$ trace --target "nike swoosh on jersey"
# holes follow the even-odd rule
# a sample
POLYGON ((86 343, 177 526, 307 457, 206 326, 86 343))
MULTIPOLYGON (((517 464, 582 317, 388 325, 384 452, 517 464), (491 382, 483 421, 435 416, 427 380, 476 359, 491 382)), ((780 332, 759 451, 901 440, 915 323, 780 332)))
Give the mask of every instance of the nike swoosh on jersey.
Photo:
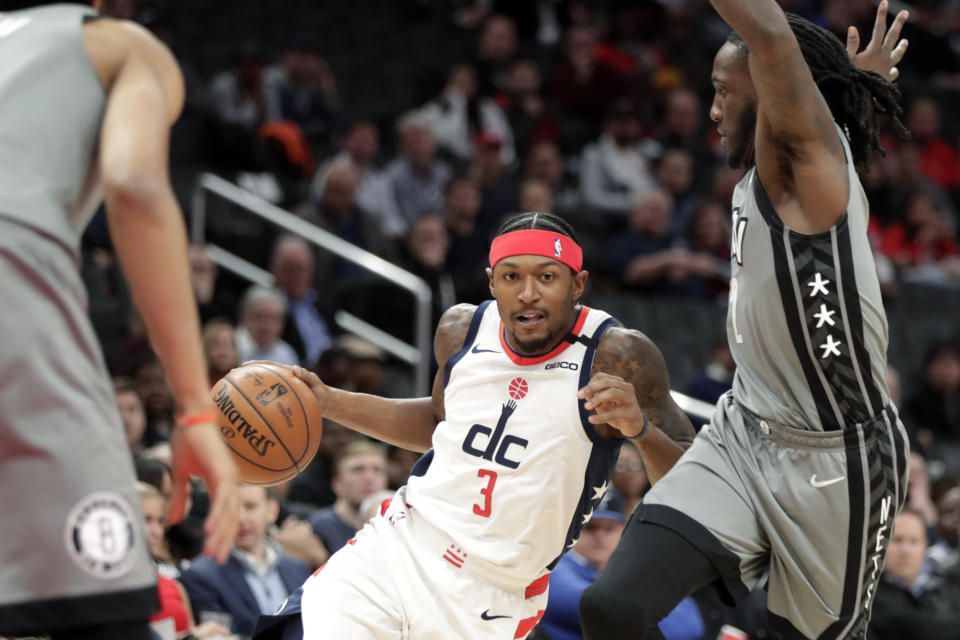
POLYGON ((470 352, 475 354, 482 353, 500 353, 502 352, 496 350, 482 349, 475 345, 470 352))
POLYGON ((822 488, 836 483, 845 480, 845 477, 842 476, 828 480, 824 481, 817 481, 815 473, 810 479, 810 483, 813 487, 818 488, 822 488))
POLYGON ((482 620, 488 620, 486 621, 504 618, 510 618, 513 616, 503 615, 489 615, 489 609, 484 611, 481 615, 482 620))

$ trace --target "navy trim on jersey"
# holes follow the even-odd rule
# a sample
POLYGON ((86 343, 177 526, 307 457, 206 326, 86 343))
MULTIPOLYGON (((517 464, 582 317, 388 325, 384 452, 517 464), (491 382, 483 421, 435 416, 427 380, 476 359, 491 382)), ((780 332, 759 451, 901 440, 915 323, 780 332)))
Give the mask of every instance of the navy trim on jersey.
POLYGON ((444 368, 443 384, 444 388, 447 386, 453 367, 468 353, 476 338, 484 313, 493 300, 485 300, 476 308, 463 344, 462 348, 447 361, 444 368))
POLYGON ((425 475, 429 468, 434 458, 434 449, 432 448, 422 454, 414 464, 409 472, 409 476, 421 477, 425 475))
POLYGON ((788 619, 780 616, 768 610, 767 612, 768 618, 768 623, 770 630, 775 632, 782 640, 808 640, 806 636, 799 631, 788 619))
POLYGON ((118 591, 31 601, 0 605, 0 632, 5 636, 34 636, 67 629, 76 629, 125 623, 139 619, 145 620, 158 609, 157 587, 155 583, 149 586, 118 591))
MULTIPOLYGON (((610 317, 602 322, 589 339, 594 345, 587 348, 581 361, 579 380, 579 389, 587 385, 592 375, 592 367, 596 349, 599 345, 600 339, 607 329, 614 325, 621 324, 616 318, 610 317)), ((593 424, 589 422, 590 412, 584 408, 585 400, 578 398, 578 406, 581 423, 586 434, 593 443, 607 445, 620 443, 621 441, 603 437, 598 434, 593 424)))
POLYGON ((546 567, 551 572, 565 552, 571 548, 579 538, 585 524, 589 521, 607 488, 619 455, 620 446, 624 440, 602 439, 605 443, 613 446, 600 446, 596 444, 591 448, 591 454, 584 473, 584 487, 570 523, 561 553, 546 567), (604 490, 597 495, 599 488, 604 490))

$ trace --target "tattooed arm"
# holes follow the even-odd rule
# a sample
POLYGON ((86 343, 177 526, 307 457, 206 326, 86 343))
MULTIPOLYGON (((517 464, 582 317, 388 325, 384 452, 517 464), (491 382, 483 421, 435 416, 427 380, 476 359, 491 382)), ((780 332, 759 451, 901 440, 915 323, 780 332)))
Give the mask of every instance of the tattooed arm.
POLYGON ((586 400, 585 408, 595 411, 589 418, 601 435, 612 437, 623 436, 631 439, 642 431, 646 419, 648 426, 643 436, 632 440, 638 447, 651 483, 655 483, 670 469, 692 442, 695 432, 690 421, 674 402, 670 394, 669 378, 664 360, 658 348, 643 333, 621 327, 612 327, 602 337, 593 362, 591 381, 578 393, 579 397, 586 400))
POLYGON ((460 304, 450 308, 442 316, 435 335, 434 347, 439 369, 434 381, 431 397, 408 399, 391 399, 373 395, 349 392, 327 386, 315 374, 300 367, 292 367, 293 372, 311 387, 324 416, 366 435, 409 450, 423 452, 430 448, 434 428, 444 418, 443 393, 443 371, 448 360, 461 349, 475 309, 473 305, 460 304))

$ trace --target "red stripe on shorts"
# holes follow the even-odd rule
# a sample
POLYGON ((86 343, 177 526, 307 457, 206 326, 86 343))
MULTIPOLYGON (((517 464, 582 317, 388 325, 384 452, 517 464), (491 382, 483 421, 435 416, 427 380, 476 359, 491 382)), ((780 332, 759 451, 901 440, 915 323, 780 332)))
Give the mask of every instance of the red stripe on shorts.
POLYGON ((535 616, 521 620, 518 625, 514 638, 515 640, 522 639, 534 629, 544 614, 545 610, 539 610, 535 616))

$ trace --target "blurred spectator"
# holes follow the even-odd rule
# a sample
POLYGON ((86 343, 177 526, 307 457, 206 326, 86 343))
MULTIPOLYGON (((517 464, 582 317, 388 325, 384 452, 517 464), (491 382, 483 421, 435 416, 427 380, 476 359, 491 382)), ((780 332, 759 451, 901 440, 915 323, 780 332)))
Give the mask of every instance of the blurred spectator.
MULTIPOLYGON (((307 220, 360 248, 376 254, 388 260, 393 259, 381 222, 359 207, 356 200, 359 174, 351 162, 343 162, 329 167, 319 205, 309 203, 300 208, 300 214, 307 220)), ((317 269, 317 280, 323 285, 332 284, 336 279, 348 276, 357 277, 365 273, 356 265, 325 252, 320 265, 317 269)))
POLYGON ((217 317, 231 317, 234 313, 236 302, 229 294, 218 287, 218 269, 205 246, 191 245, 188 250, 191 286, 197 303, 201 322, 205 322, 217 317))
POLYGON ((710 149, 709 142, 712 137, 705 126, 707 122, 700 98, 694 90, 685 86, 679 86, 670 91, 666 96, 663 115, 659 128, 659 141, 664 148, 680 148, 685 149, 692 154, 693 165, 692 170, 695 179, 693 185, 696 190, 701 190, 717 164, 717 155, 710 149))
POLYGON ((668 192, 674 199, 674 210, 671 220, 671 233, 680 236, 688 235, 698 201, 698 195, 693 191, 694 179, 694 161, 692 153, 688 149, 677 147, 668 147, 661 151, 654 164, 654 173, 657 183, 668 192))
POLYGON ((152 623, 170 618, 178 637, 189 635, 197 639, 222 637, 230 631, 215 622, 207 622, 201 625, 196 625, 193 618, 189 599, 182 585, 172 576, 164 572, 163 567, 168 561, 164 539, 164 524, 166 517, 166 501, 153 486, 140 482, 138 486, 150 554, 158 565, 157 590, 159 609, 148 619, 152 623))
POLYGON ((128 337, 133 304, 131 293, 115 255, 111 250, 101 247, 84 247, 80 272, 86 291, 89 316, 99 341, 103 348, 105 354, 114 354, 128 337))
POLYGON ((237 354, 241 363, 251 360, 268 360, 282 364, 293 365, 299 364, 299 360, 293 348, 281 338, 287 312, 287 303, 285 297, 279 290, 258 285, 253 285, 246 292, 241 302, 240 311, 240 325, 236 331, 237 354))
POLYGON ((483 96, 492 96, 496 91, 504 88, 507 83, 507 70, 516 53, 517 45, 517 34, 515 22, 508 16, 496 14, 488 17, 483 25, 477 44, 477 50, 473 66, 476 70, 478 93, 483 96))
POLYGON ((444 190, 444 211, 450 242, 450 246, 447 257, 447 265, 454 279, 454 286, 459 302, 469 302, 477 304, 489 296, 488 281, 483 269, 486 264, 489 247, 489 231, 478 224, 477 219, 481 204, 480 190, 474 181, 462 176, 451 178, 444 190))
MULTIPOLYGON (((304 471, 291 481, 287 499, 320 507, 332 505, 338 499, 331 486, 334 465, 349 445, 361 438, 357 432, 330 420, 324 420, 322 437, 317 454, 304 471)), ((346 378, 339 382, 324 374, 327 370, 328 360, 339 359, 341 354, 346 358, 346 350, 336 346, 323 354, 315 370, 325 382, 343 388, 346 384, 346 378)))
POLYGON ((605 116, 603 136, 584 150, 581 162, 580 184, 585 203, 596 210, 623 218, 630 212, 632 205, 655 185, 642 145, 640 124, 635 103, 629 99, 620 99, 612 105, 605 116))
POLYGON ((553 199, 551 190, 548 184, 542 180, 528 179, 521 183, 518 192, 518 205, 517 210, 523 212, 530 211, 553 212, 553 199))
POLYGON ((611 65, 596 59, 597 35, 594 27, 582 24, 571 26, 566 35, 566 59, 554 72, 548 84, 548 96, 558 110, 555 120, 561 145, 570 152, 576 152, 589 141, 597 137, 597 125, 604 115, 608 105, 616 103, 619 98, 631 95, 631 87, 623 73, 611 65))
POLYGON ((132 381, 126 378, 114 378, 113 383, 116 399, 127 442, 132 453, 136 453, 142 448, 142 439, 147 427, 147 418, 142 399, 132 381))
POLYGON ((500 141, 501 160, 507 165, 512 164, 516 157, 511 128, 504 113, 493 99, 484 95, 478 95, 475 70, 467 64, 457 64, 450 69, 445 87, 437 98, 425 105, 420 112, 429 125, 438 146, 453 156, 461 166, 469 163, 475 152, 475 139, 480 132, 488 132, 496 136, 500 141))
POLYGON ((383 446, 369 441, 357 441, 347 447, 336 462, 332 485, 337 500, 329 507, 322 508, 310 517, 309 522, 316 534, 330 553, 335 553, 351 539, 363 523, 359 516, 360 504, 370 495, 387 488, 387 457, 383 446))
POLYGON ((623 286, 635 291, 660 294, 697 294, 702 292, 702 283, 694 276, 715 270, 715 260, 706 254, 692 254, 687 249, 677 246, 676 239, 669 234, 669 228, 672 200, 668 193, 657 187, 653 187, 639 200, 630 215, 627 231, 612 238, 606 250, 607 265, 623 286))
POLYGON ((886 565, 874 599, 870 635, 873 640, 899 640, 903 638, 922 638, 926 640, 940 640, 955 639, 960 625, 960 612, 956 605, 960 598, 956 583, 941 576, 930 574, 924 563, 927 539, 923 515, 907 506, 896 516, 885 561, 886 565))
POLYGON ((512 63, 509 70, 506 87, 494 97, 506 117, 512 132, 517 155, 525 157, 534 142, 542 140, 555 140, 557 136, 556 128, 548 111, 546 103, 541 93, 541 78, 539 69, 534 61, 529 59, 519 59, 512 63))
MULTIPOLYGON (((923 500, 919 501, 924 510, 918 509, 926 517, 928 528, 931 524, 930 515, 934 516, 933 524, 935 533, 933 542, 928 549, 927 556, 932 568, 937 569, 943 568, 955 558, 960 547, 960 485, 955 484, 941 494, 934 505, 927 505, 923 500)), ((909 503, 913 508, 914 458, 915 453, 911 452, 911 473, 910 484, 911 492, 908 496, 909 503)), ((918 486, 922 487, 925 483, 929 488, 929 479, 926 474, 926 469, 925 465, 919 468, 922 473, 918 486)), ((922 488, 915 491, 919 495, 922 488)))
POLYGON ((312 368, 324 350, 332 344, 331 333, 327 319, 330 315, 325 301, 314 287, 315 269, 313 250, 300 236, 284 235, 276 242, 270 264, 270 270, 274 277, 276 286, 286 297, 288 312, 282 335, 283 340, 295 350, 300 361, 306 368, 312 368))
POLYGON ((960 277, 960 269, 957 264, 960 247, 954 235, 953 222, 943 203, 928 190, 920 189, 913 192, 906 201, 904 221, 892 223, 883 235, 880 252, 890 258, 894 265, 903 270, 914 270, 922 269, 936 279, 953 276, 960 277))
MULTIPOLYGON (((925 457, 918 450, 911 450, 909 461, 909 477, 906 504, 923 515, 925 519, 925 525, 929 528, 935 527, 938 522, 938 512, 932 497, 932 490, 925 457)), ((956 534, 954 531, 949 539, 952 544, 956 546, 956 534)))
POLYGON ((162 497, 168 501, 172 495, 173 489, 172 473, 168 464, 160 460, 140 455, 135 455, 134 460, 135 472, 137 480, 150 485, 157 489, 162 497))
POLYGON ((703 279, 704 292, 708 297, 721 296, 726 297, 729 288, 730 268, 730 248, 731 242, 729 222, 730 218, 727 206, 714 200, 700 200, 694 208, 692 218, 687 234, 689 238, 689 250, 702 257, 697 263, 696 273, 703 279))
POLYGON ((228 321, 224 319, 214 319, 204 325, 202 336, 205 356, 208 369, 208 377, 212 386, 231 370, 240 364, 237 349, 235 331, 234 326, 228 321))
POLYGON ((476 137, 477 151, 468 174, 480 186, 481 204, 478 220, 480 226, 491 232, 497 228, 505 215, 514 211, 516 206, 516 185, 513 172, 504 165, 500 151, 502 143, 499 137, 490 132, 482 132, 476 137))
POLYGON ((906 424, 911 425, 923 445, 928 447, 939 441, 960 442, 960 346, 954 340, 937 341, 929 347, 925 356, 923 373, 920 388, 907 398, 904 407, 904 413, 907 418, 906 424))
POLYGON ((264 487, 240 485, 238 489, 240 508, 239 528, 235 546, 226 563, 222 566, 208 556, 201 556, 180 576, 200 621, 208 617, 229 618, 231 632, 247 636, 251 636, 259 614, 271 614, 280 606, 289 594, 300 586, 310 573, 307 567, 300 561, 283 555, 275 543, 267 538, 267 530, 277 517, 277 504, 264 487))
POLYGON ((142 439, 144 447, 151 447, 160 442, 166 442, 169 437, 173 424, 173 412, 176 405, 161 365, 154 357, 141 363, 135 370, 133 380, 147 414, 147 427, 142 439))
MULTIPOLYGON (((602 499, 571 550, 564 555, 550 575, 550 586, 548 604, 540 624, 552 640, 576 640, 584 638, 580 627, 578 602, 581 594, 594 580, 607 563, 622 535, 625 521, 623 499, 615 489, 609 489, 602 499)), ((704 624, 698 608, 691 598, 686 598, 658 624, 660 629, 667 640, 695 640, 703 637, 704 624)))
POLYGON ((241 43, 235 55, 232 67, 215 75, 211 81, 210 94, 213 109, 216 116, 221 122, 232 125, 237 125, 251 132, 266 118, 268 102, 267 91, 264 82, 264 61, 262 52, 258 44, 249 41, 241 43))
MULTIPOLYGON (((711 350, 711 359, 702 371, 695 374, 687 380, 684 391, 688 395, 712 405, 716 404, 722 394, 731 389, 733 377, 736 367, 726 337, 724 336, 715 341, 711 350)), ((694 424, 695 428, 699 429, 701 425, 694 424)))
POLYGON ((272 120, 289 120, 296 123, 314 144, 325 142, 331 133, 341 125, 343 117, 335 79, 326 62, 317 49, 314 38, 304 39, 283 52, 281 63, 267 69, 263 75, 268 97, 268 118, 272 120))
POLYGON ((554 142, 546 141, 541 141, 533 144, 527 156, 524 171, 524 178, 540 180, 549 186, 554 207, 551 211, 567 218, 574 216, 582 216, 582 199, 579 187, 575 180, 571 180, 565 170, 564 159, 559 148, 554 142))
POLYGON ((372 217, 384 222, 397 219, 396 203, 392 194, 389 183, 383 171, 377 167, 375 163, 379 147, 379 130, 373 121, 361 118, 354 121, 347 130, 343 139, 341 150, 318 169, 310 186, 310 199, 317 204, 321 203, 328 171, 334 166, 349 162, 357 172, 358 180, 355 199, 358 206, 372 217))
POLYGON ((386 395, 384 364, 386 360, 386 355, 382 349, 357 335, 347 334, 339 337, 335 344, 346 352, 348 359, 348 368, 344 389, 358 392, 379 395, 386 395))
POLYGON ((393 236, 399 236, 406 232, 414 218, 424 213, 440 209, 442 190, 452 173, 446 163, 435 157, 436 143, 428 119, 418 112, 409 112, 399 119, 397 127, 400 138, 400 154, 386 166, 385 172, 399 213, 396 220, 386 220, 384 231, 393 236))
POLYGON ((624 513, 628 515, 633 513, 637 505, 650 487, 650 483, 638 450, 632 444, 626 443, 621 447, 611 480, 613 486, 624 498, 624 513))
POLYGON ((924 175, 943 190, 950 192, 960 187, 960 160, 956 143, 952 144, 944 138, 942 130, 941 109, 939 104, 933 97, 922 95, 913 99, 908 108, 906 125, 911 134, 911 139, 920 146, 920 168, 924 175))

